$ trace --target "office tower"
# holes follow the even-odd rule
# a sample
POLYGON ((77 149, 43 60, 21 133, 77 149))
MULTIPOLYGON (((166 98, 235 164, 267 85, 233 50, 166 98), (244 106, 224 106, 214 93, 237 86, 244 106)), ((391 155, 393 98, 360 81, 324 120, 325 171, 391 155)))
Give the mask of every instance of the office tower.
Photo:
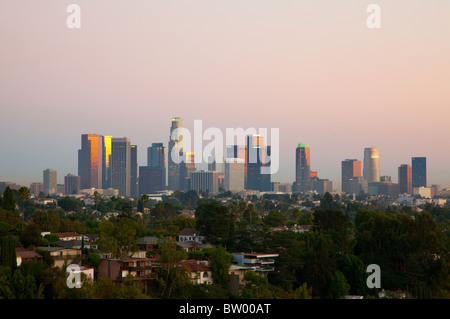
POLYGON ((180 162, 180 180, 179 184, 180 186, 180 190, 187 191, 189 190, 190 173, 196 170, 195 163, 195 153, 193 152, 187 152, 183 154, 183 160, 181 164, 180 162))
POLYGON ((208 170, 210 171, 214 171, 218 172, 219 175, 224 173, 224 166, 223 155, 218 155, 220 156, 209 156, 208 159, 208 170), (219 158, 220 160, 220 161, 218 160, 219 158))
POLYGON ((245 184, 245 188, 247 189, 263 191, 271 191, 271 174, 266 174, 262 173, 262 168, 270 166, 269 160, 270 156, 270 146, 264 145, 264 136, 261 134, 253 134, 248 136, 247 135, 246 154, 246 171, 244 169, 244 174, 246 173, 246 179, 244 175, 245 184))
POLYGON ((81 153, 79 157, 81 161, 80 165, 81 189, 88 189, 92 188, 101 189, 103 188, 103 136, 96 134, 83 134, 81 137, 81 153))
POLYGON ((130 174, 130 196, 133 197, 137 197, 138 195, 138 173, 137 152, 137 145, 131 145, 130 148, 131 153, 130 174))
POLYGON ((426 157, 412 157, 412 184, 413 188, 418 187, 427 187, 427 170, 426 157))
POLYGON ((39 194, 44 192, 44 187, 43 183, 38 182, 35 182, 31 183, 29 188, 30 194, 31 195, 36 195, 38 196, 39 194))
POLYGON ((152 146, 147 148, 147 166, 166 168, 166 149, 163 144, 164 143, 152 143, 152 146))
POLYGON ((296 149, 295 164, 295 178, 294 187, 293 191, 298 193, 303 192, 307 192, 311 190, 310 179, 311 179, 310 160, 310 149, 308 143, 299 143, 296 149))
POLYGON ((341 170, 342 192, 347 193, 351 193, 350 185, 350 181, 355 179, 356 177, 360 177, 361 175, 361 161, 359 161, 355 159, 347 159, 341 162, 341 170))
POLYGON ((73 194, 78 194, 81 188, 81 180, 80 176, 78 176, 71 174, 69 174, 65 176, 64 181, 64 185, 65 189, 64 190, 64 194, 68 195, 73 194))
POLYGON ((225 164, 224 187, 225 191, 237 192, 245 190, 244 175, 244 169, 245 163, 237 158, 225 158, 225 164))
POLYGON ((102 177, 102 188, 106 189, 111 188, 111 168, 110 164, 111 158, 111 142, 112 136, 103 136, 103 161, 102 170, 103 168, 102 177))
POLYGON ((348 182, 348 193, 353 194, 369 193, 368 192, 368 182, 362 176, 358 176, 351 179, 348 182))
POLYGON ((398 169, 398 176, 399 190, 400 194, 412 194, 412 168, 410 165, 406 164, 402 164, 398 169))
POLYGON ((170 139, 168 145, 168 188, 171 190, 181 190, 180 179, 180 164, 182 160, 181 157, 184 151, 182 137, 182 127, 181 118, 176 117, 171 119, 172 122, 170 130, 170 139))
POLYGON ((147 166, 154 168, 158 168, 162 170, 163 172, 163 179, 162 183, 163 187, 160 190, 164 189, 167 184, 166 181, 166 149, 163 144, 164 143, 152 143, 152 146, 147 149, 147 166))
POLYGON ((217 172, 210 171, 206 171, 200 170, 202 171, 195 171, 191 172, 190 177, 190 190, 194 190, 198 192, 198 193, 203 192, 207 192, 210 194, 218 194, 218 181, 217 172))
POLYGON ((56 194, 57 192, 57 171, 52 169, 47 169, 43 171, 43 176, 44 194, 48 195, 49 194, 56 194))
POLYGON ((165 182, 166 178, 165 173, 165 169, 160 167, 154 166, 139 166, 139 181, 138 185, 139 189, 139 196, 142 196, 144 194, 152 194, 161 191, 165 190, 165 182))
POLYGON ((317 192, 319 195, 323 195, 327 192, 331 193, 332 191, 332 181, 331 181, 328 179, 320 179, 317 177, 316 177, 312 180, 311 181, 311 188, 312 190, 317 192))
POLYGON ((367 183, 375 182, 379 182, 380 180, 379 157, 379 153, 377 148, 365 148, 364 153, 364 163, 363 174, 364 178, 369 182, 367 183))
POLYGON ((126 138, 112 138, 111 141, 111 187, 114 189, 118 189, 119 195, 124 196, 130 196, 131 166, 131 150, 130 139, 126 138))

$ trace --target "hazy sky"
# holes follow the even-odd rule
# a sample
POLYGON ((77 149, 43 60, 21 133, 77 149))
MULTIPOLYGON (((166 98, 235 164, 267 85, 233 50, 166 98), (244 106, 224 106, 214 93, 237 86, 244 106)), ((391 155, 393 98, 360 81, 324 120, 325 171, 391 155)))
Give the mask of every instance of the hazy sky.
POLYGON ((65 174, 77 172, 77 152, 81 144, 81 133, 95 133, 130 138, 138 147, 138 165, 146 165, 146 148, 155 142, 168 143, 171 117, 182 117, 184 126, 193 130, 194 120, 202 120, 205 128, 280 128, 280 171, 272 180, 284 182, 293 182, 295 148, 299 142, 310 143, 312 170, 319 171, 319 177, 332 179, 335 187, 340 187, 340 162, 348 157, 363 160, 364 147, 379 147, 381 175, 391 175, 396 182, 399 164, 411 164, 412 156, 426 156, 428 160, 428 183, 450 187, 450 1, 446 0, 327 0, 88 0, 1 0, 0 5, 0 181, 11 181, 24 184, 42 180, 42 170, 49 168, 58 170, 58 182, 62 183, 65 174), (372 2, 381 6, 381 29, 368 29, 366 8, 372 2), (68 29, 66 6, 76 2, 81 8, 81 29, 68 29))

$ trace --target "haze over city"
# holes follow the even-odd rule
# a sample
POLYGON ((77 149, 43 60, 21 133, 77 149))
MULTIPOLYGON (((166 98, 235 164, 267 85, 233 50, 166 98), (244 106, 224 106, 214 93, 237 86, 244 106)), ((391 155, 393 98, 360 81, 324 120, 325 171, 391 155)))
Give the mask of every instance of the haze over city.
POLYGON ((202 120, 204 129, 215 126, 225 132, 225 128, 280 128, 280 170, 271 180, 292 183, 295 178, 295 149, 298 143, 308 143, 311 151, 311 168, 322 178, 332 179, 334 188, 340 185, 341 161, 348 158, 363 160, 365 147, 377 147, 380 153, 380 172, 396 179, 400 164, 411 164, 411 157, 427 156, 428 184, 450 185, 450 153, 447 143, 450 133, 447 129, 450 107, 450 42, 450 1, 376 1, 381 7, 382 29, 371 30, 366 25, 368 1, 223 1, 76 1, 81 7, 82 29, 68 30, 66 23, 68 1, 36 1, 32 2, 4 0, 0 6, 0 37, 3 43, 0 64, 0 132, 1 136, 0 180, 26 184, 42 181, 42 171, 48 168, 57 170, 60 183, 68 173, 77 173, 77 152, 81 144, 80 134, 94 133, 129 138, 138 148, 138 164, 145 165, 147 148, 153 143, 169 143, 170 119, 176 116, 183 118, 183 127, 193 130, 194 120, 202 120))

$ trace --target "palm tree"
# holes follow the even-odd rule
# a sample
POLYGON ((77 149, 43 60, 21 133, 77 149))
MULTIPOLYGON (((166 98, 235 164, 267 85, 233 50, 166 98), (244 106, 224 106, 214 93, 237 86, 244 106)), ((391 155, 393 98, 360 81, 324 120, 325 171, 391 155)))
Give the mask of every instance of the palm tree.
POLYGON ((22 202, 22 211, 23 217, 22 215, 23 222, 25 219, 25 215, 24 206, 25 200, 29 198, 30 196, 30 192, 28 188, 24 186, 19 189, 19 197, 21 198, 22 202))
POLYGON ((143 207, 143 213, 145 212, 145 208, 146 204, 149 200, 149 198, 147 194, 143 194, 140 199, 141 202, 143 207))

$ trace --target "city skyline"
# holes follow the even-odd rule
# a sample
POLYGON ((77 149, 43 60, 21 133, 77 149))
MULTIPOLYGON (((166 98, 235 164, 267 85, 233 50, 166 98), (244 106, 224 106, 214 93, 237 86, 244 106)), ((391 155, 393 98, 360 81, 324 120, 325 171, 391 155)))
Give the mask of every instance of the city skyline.
POLYGON ((76 152, 79 147, 79 135, 88 132, 129 137, 138 148, 138 165, 146 165, 145 151, 152 143, 161 142, 167 147, 168 119, 177 116, 183 118, 183 126, 191 129, 195 120, 202 119, 205 127, 279 128, 280 132, 280 170, 271 181, 293 182, 295 174, 295 146, 301 141, 311 146, 311 170, 319 172, 319 177, 332 180, 334 189, 340 189, 341 161, 351 157, 363 161, 363 148, 376 146, 380 153, 380 173, 397 179, 399 165, 411 162, 412 157, 427 157, 427 183, 450 187, 450 152, 446 143, 450 136, 446 127, 450 112, 450 98, 447 87, 450 82, 450 43, 446 40, 450 32, 450 2, 441 0, 413 3, 405 1, 376 1, 381 7, 382 29, 370 30, 366 25, 368 2, 352 0, 340 4, 332 1, 280 2, 228 1, 224 3, 170 1, 158 4, 152 1, 128 4, 123 1, 77 1, 82 11, 82 29, 70 31, 65 24, 67 4, 38 2, 30 3, 6 0, 0 14, 0 35, 4 42, 4 58, 0 63, 0 132, 1 138, 0 179, 26 185, 42 180, 42 171, 51 167, 58 172, 58 184, 68 173, 77 174, 76 152))

